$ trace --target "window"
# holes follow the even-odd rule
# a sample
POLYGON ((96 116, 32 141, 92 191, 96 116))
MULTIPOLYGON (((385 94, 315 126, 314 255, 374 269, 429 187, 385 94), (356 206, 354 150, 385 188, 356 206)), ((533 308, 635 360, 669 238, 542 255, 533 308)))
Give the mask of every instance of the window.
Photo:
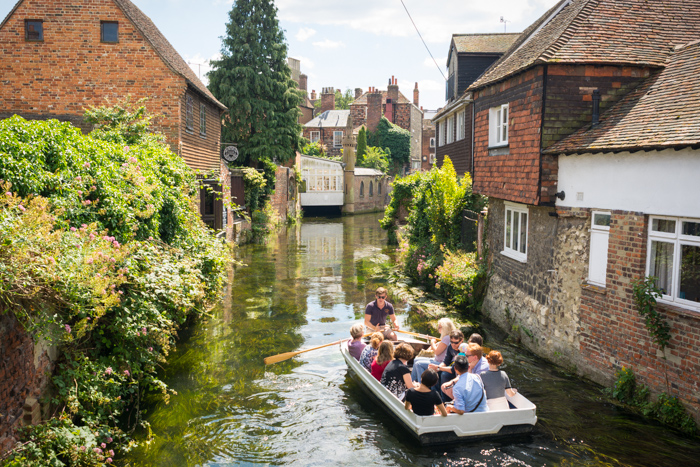
POLYGON ((191 96, 187 94, 186 99, 186 130, 193 131, 193 100, 191 96))
POLYGON ((453 143, 454 139, 454 116, 450 116, 447 120, 447 128, 446 130, 447 134, 447 138, 446 140, 447 144, 453 143))
POLYGON ((435 155, 436 154, 432 153, 430 155, 430 164, 435 164, 435 155))
POLYGON ((310 134, 310 142, 312 143, 320 141, 320 131, 311 131, 310 134))
POLYGON ((438 138, 438 146, 444 146, 445 144, 445 129, 446 125, 444 120, 443 122, 438 123, 438 131, 439 129, 438 138))
POLYGON ((333 134, 333 138, 334 148, 338 148, 342 147, 342 145, 343 131, 334 131, 333 134))
POLYGON ((382 193, 382 185, 381 181, 379 183, 378 181, 377 187, 378 195, 379 197, 382 193))
POLYGON ((465 124, 466 118, 466 111, 463 111, 457 114, 457 141, 465 139, 466 135, 466 128, 465 124))
POLYGON ((101 21, 101 42, 114 43, 118 42, 118 22, 106 21, 101 21))
POLYGON ((611 214, 606 212, 598 212, 594 211, 592 214, 589 265, 588 282, 602 287, 606 287, 606 277, 608 257, 608 246, 611 214))
POLYGON ((528 219, 528 211, 527 206, 506 202, 505 209, 504 249, 501 253, 516 260, 523 262, 527 260, 528 219))
POLYGON ((204 103, 200 103, 200 135, 206 135, 206 107, 204 103))
POLYGON ((374 182, 370 181, 369 190, 369 197, 373 197, 373 183, 374 182))
POLYGON ((360 190, 360 196, 361 198, 364 197, 364 183, 365 182, 361 181, 360 190))
POLYGON ((25 41, 44 41, 43 28, 43 20, 25 20, 25 41))
POLYGON ((489 146, 504 146, 508 144, 508 129, 509 107, 508 103, 497 107, 491 108, 489 116, 489 146))
POLYGON ((434 148, 435 146, 435 137, 431 137, 430 140, 430 148, 434 148))
POLYGON ((647 275, 657 277, 656 285, 662 292, 662 300, 700 311, 700 219, 692 219, 661 217, 651 217, 649 224, 648 255, 647 260, 647 275))

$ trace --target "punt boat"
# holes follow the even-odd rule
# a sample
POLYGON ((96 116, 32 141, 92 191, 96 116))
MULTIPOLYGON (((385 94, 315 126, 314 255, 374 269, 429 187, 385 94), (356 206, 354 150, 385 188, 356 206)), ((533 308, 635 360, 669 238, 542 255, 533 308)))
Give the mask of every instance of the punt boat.
POLYGON ((348 341, 343 341, 340 346, 341 353, 345 359, 350 375, 370 398, 400 424, 424 446, 455 443, 462 441, 474 441, 486 439, 501 439, 531 433, 537 421, 536 406, 518 392, 514 397, 506 396, 514 408, 507 410, 462 414, 450 414, 446 417, 438 416, 419 416, 404 408, 404 404, 390 392, 366 370, 360 364, 348 351, 348 341))

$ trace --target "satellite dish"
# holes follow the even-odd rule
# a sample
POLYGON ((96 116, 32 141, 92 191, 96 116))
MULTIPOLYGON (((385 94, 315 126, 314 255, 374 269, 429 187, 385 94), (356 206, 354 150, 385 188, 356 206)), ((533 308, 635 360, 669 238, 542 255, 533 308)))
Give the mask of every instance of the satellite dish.
POLYGON ((233 162, 237 159, 239 154, 238 150, 236 146, 228 146, 224 149, 223 154, 223 159, 227 162, 233 162))

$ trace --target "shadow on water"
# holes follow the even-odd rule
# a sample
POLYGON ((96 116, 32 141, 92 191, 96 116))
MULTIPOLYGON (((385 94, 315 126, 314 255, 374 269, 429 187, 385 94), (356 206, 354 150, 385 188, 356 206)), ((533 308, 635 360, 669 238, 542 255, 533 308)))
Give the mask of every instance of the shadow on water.
MULTIPOLYGON (((507 341, 502 333, 484 324, 487 345, 502 351, 512 384, 538 405, 539 422, 532 436, 496 443, 462 444, 436 448, 422 448, 377 406, 367 400, 360 388, 347 375, 345 364, 335 345, 265 367, 263 357, 316 346, 347 337, 350 326, 362 318, 365 304, 370 301, 393 254, 386 246, 386 234, 378 227, 379 214, 350 217, 305 218, 301 225, 275 236, 266 244, 241 247, 236 255, 247 266, 236 269, 217 309, 182 335, 183 339, 164 370, 163 378, 177 392, 168 403, 151 403, 148 415, 154 438, 134 450, 119 464, 137 466, 317 465, 410 466, 676 466, 697 465, 700 449, 697 443, 609 404, 602 396, 599 387, 567 374, 507 341)), ((406 322, 407 305, 395 303, 400 322, 406 322)))

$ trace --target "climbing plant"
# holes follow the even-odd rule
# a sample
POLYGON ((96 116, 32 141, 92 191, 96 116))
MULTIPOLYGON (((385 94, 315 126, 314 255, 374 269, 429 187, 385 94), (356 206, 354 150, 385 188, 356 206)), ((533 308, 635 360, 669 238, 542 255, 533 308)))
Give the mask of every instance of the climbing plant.
POLYGON ((661 292, 656 285, 657 278, 649 276, 639 280, 633 281, 633 293, 638 311, 645 320, 645 325, 654 343, 658 345, 663 352, 668 345, 671 337, 670 332, 670 327, 660 314, 656 308, 657 303, 656 299, 661 297, 661 292))

